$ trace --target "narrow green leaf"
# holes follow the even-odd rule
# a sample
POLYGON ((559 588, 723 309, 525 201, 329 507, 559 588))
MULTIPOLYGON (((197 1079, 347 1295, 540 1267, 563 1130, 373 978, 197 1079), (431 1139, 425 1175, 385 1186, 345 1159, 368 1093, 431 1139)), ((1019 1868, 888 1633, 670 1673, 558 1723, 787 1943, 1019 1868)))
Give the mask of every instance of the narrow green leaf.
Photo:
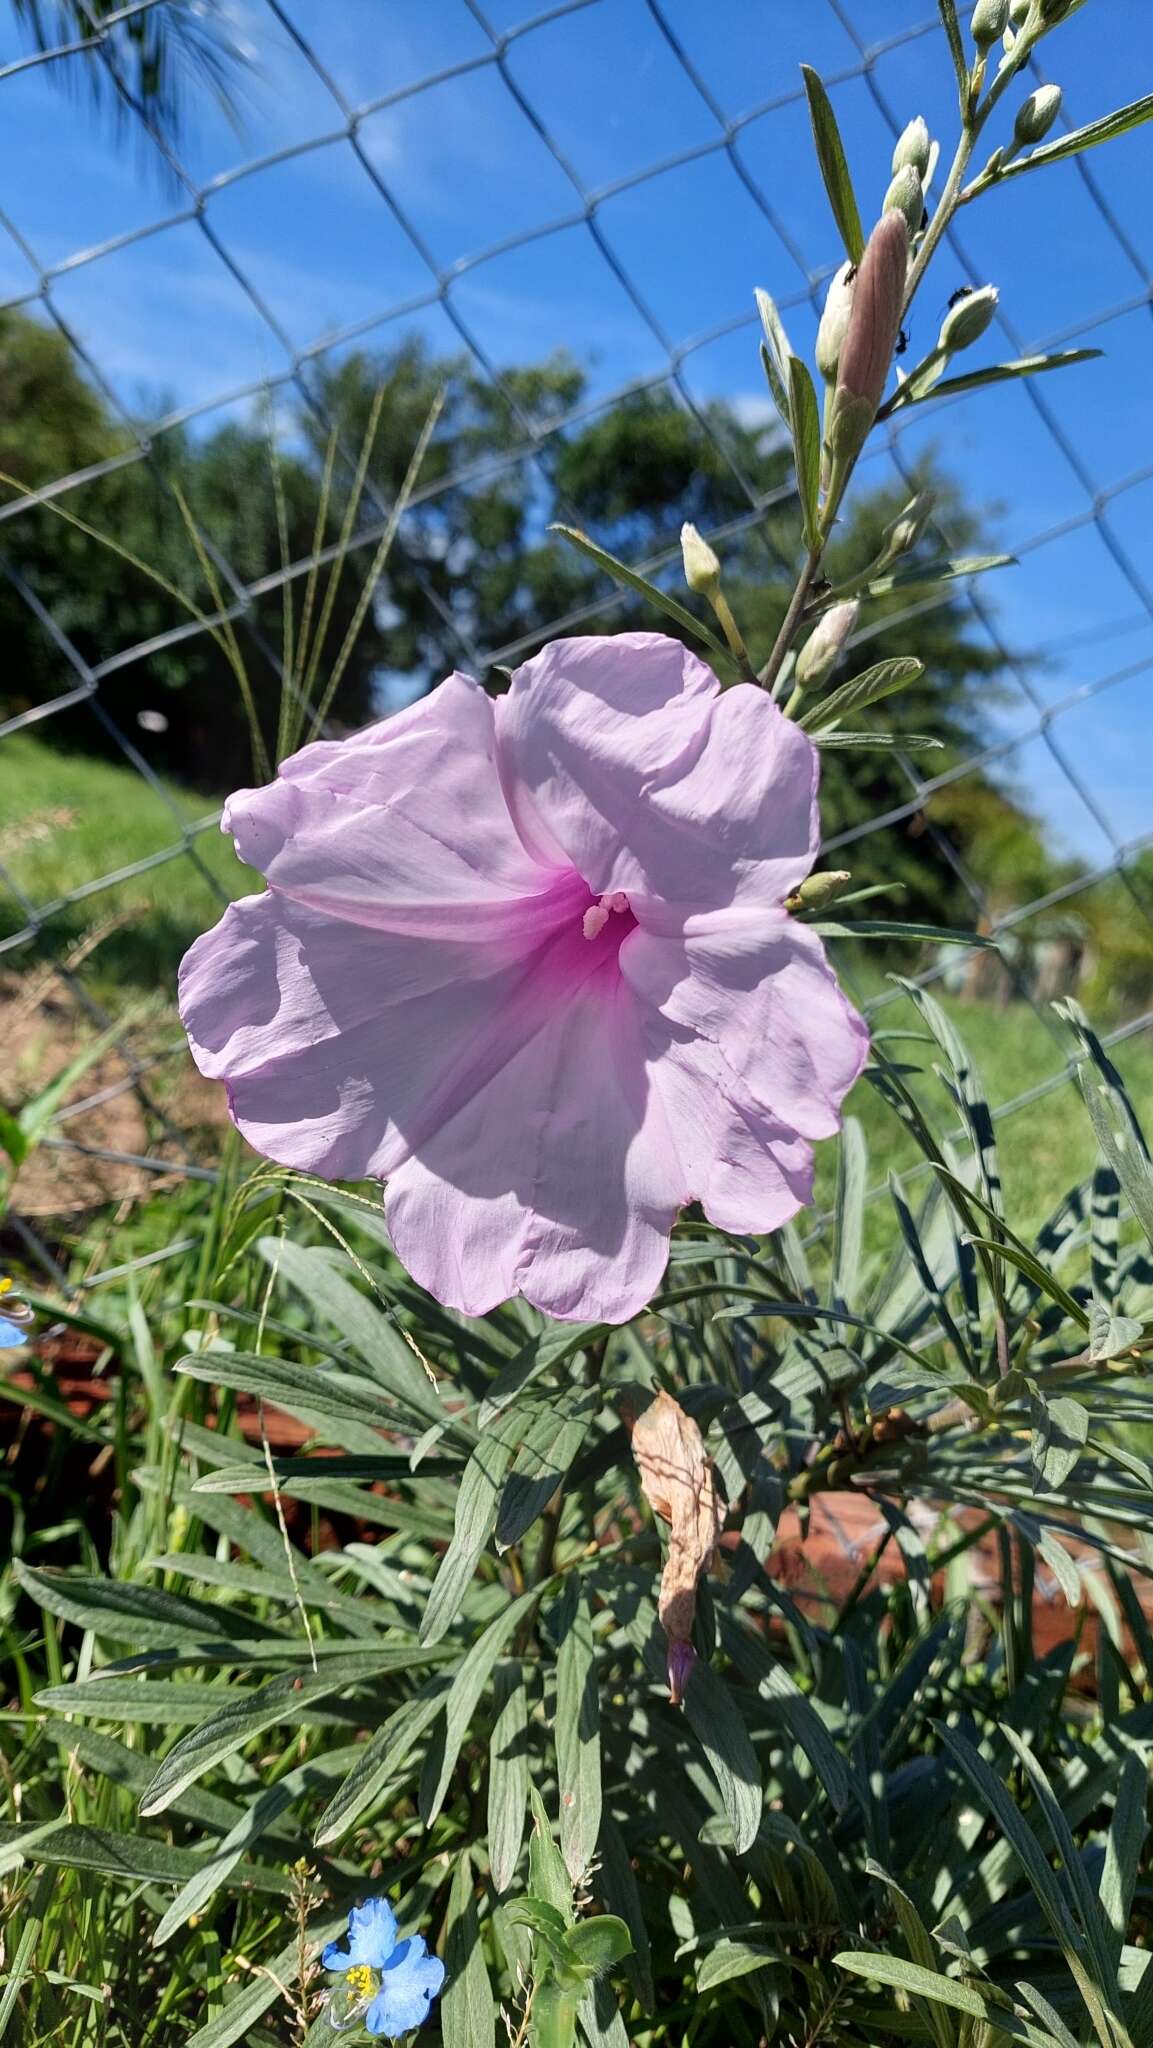
POLYGON ((440 1751, 429 1760, 436 1773, 435 1784, 430 1776, 427 1798, 422 1785, 422 1818, 426 1827, 431 1826, 441 1808, 463 1742, 498 1657, 517 1627, 552 1583, 547 1581, 511 1602, 498 1613, 455 1670, 444 1708, 445 1719, 440 1751))
POLYGON ((422 1735, 435 1719, 443 1706, 443 1681, 435 1679, 414 1699, 404 1701, 359 1749, 350 1770, 315 1824, 313 1838, 317 1847, 323 1847, 342 1837, 385 1787, 401 1779, 422 1735))
POLYGON ((440 2002, 440 2020, 445 2048, 496 2048, 496 2008, 485 1963, 476 1910, 470 1854, 467 1848, 457 1849, 446 1924, 446 1983, 440 2002))
POLYGON ((966 108, 968 92, 968 73, 961 30, 957 14, 955 0, 938 0, 938 8, 954 67, 962 111, 966 108))
POLYGON ((761 350, 762 361, 772 397, 783 423, 791 434, 792 424, 787 367, 793 352, 774 300, 766 291, 758 287, 755 296, 764 334, 761 350))
POLYGON ((249 1740, 273 1726, 295 1720, 300 1710, 350 1686, 369 1682, 393 1670, 407 1670, 418 1664, 433 1661, 440 1653, 418 1650, 410 1643, 333 1658, 317 1673, 284 1673, 252 1691, 228 1691, 226 1705, 174 1745, 161 1764, 140 1804, 145 1818, 165 1810, 187 1786, 197 1781, 215 1764, 243 1748, 249 1740))
MULTIPOLYGON (((26 1843, 30 1863, 87 1870, 148 1883, 183 1883, 198 1874, 203 1859, 193 1850, 174 1847, 141 1834, 128 1835, 86 1825, 68 1824, 50 1828, 0 1826, 0 1852, 26 1843)), ((256 1864, 241 1864, 237 1877, 249 1888, 282 1896, 291 1890, 291 1883, 283 1870, 256 1864)))
POLYGON ((638 2000, 647 2013, 656 2006, 650 1943, 637 1879, 621 1829, 613 1817, 607 1813, 603 1816, 600 1836, 601 1866, 597 1887, 608 1908, 626 1921, 633 1945, 631 1953, 625 1960, 626 1973, 638 2000))
POLYGON ((1065 1547, 1053 1536, 1042 1530, 1037 1539, 1037 1552, 1053 1573, 1069 1606, 1075 1608, 1082 1604, 1084 1587, 1074 1562, 1065 1547))
POLYGON ((860 1952, 842 1952, 832 1958, 834 1966, 866 1979, 945 2006, 985 2022, 994 2030, 1026 2043, 1028 2048, 1058 2048, 1053 2037, 1019 2018, 1007 2006, 984 1999, 974 1987, 959 1980, 924 1969, 912 1962, 893 1956, 860 1952))
POLYGON ((1063 1487, 1078 1463, 1086 1444, 1089 1422, 1088 1412, 1081 1403, 1071 1397, 1063 1396, 1052 1399, 1039 1399, 1033 1403, 1033 1431, 1031 1450, 1035 1483, 1040 1491, 1058 1491, 1063 1487))
POLYGON ((487 1833, 492 1880, 497 1893, 506 1891, 512 1883, 520 1853, 528 1801, 530 1775, 527 1727, 527 1704, 524 1675, 519 1663, 499 1664, 495 1680, 496 1714, 490 1743, 487 1833))
POLYGON ((7 1155, 13 1170, 17 1169, 24 1163, 30 1148, 30 1140, 15 1117, 0 1107, 0 1149, 7 1155))
POLYGON ((779 1951, 725 1938, 704 1954, 697 1971, 697 1989, 699 1994, 703 1994, 735 1979, 749 1974, 781 1959, 779 1951))
POLYGON ((530 1785, 529 1799, 534 1825, 529 1846, 530 1890, 561 1915, 567 1925, 572 1925, 574 1918, 571 1890, 563 1858, 554 1840, 547 1812, 540 1794, 535 1785, 530 1785))
POLYGON ((848 1304, 855 1300, 860 1278, 864 1225, 864 1206, 867 1189, 868 1153, 862 1125, 855 1116, 844 1117, 838 1151, 838 1176, 834 1217, 833 1296, 837 1303, 848 1304))
POLYGON ((939 1722, 937 1731, 946 1749, 997 1823, 1005 1839, 1013 1849, 1049 1925, 1066 1958, 1080 1950, 1080 1939, 1060 1886, 1033 1831, 1022 1816, 1008 1790, 976 1749, 961 1735, 939 1722))
POLYGON ((216 1712, 227 1695, 220 1682, 196 1681, 174 1682, 133 1678, 112 1679, 99 1677, 42 1689, 34 1697, 36 1706, 53 1711, 139 1725, 179 1726, 202 1722, 216 1712))
POLYGON ((579 529, 553 522, 549 530, 560 533, 569 543, 591 560, 614 580, 643 598, 674 621, 680 628, 709 649, 713 656, 731 667, 731 657, 724 643, 704 624, 674 598, 601 548, 579 529))
POLYGON ((501 1491, 510 1462, 532 1411, 518 1406, 499 1415, 480 1436, 460 1479, 452 1541, 442 1558, 420 1626, 420 1640, 426 1644, 439 1642, 456 1618, 474 1574, 480 1556, 493 1532, 501 1491))
POLYGON ((570 1575, 561 1604, 556 1675, 556 1708, 555 1741, 557 1759, 561 1849, 570 1878, 577 1883, 592 1862, 599 1834, 602 1801, 599 1692, 591 1621, 585 1596, 577 1581, 570 1575))
POLYGON ((894 939, 903 938, 916 942, 948 943, 971 948, 995 949, 996 941, 986 936, 913 921, 883 920, 857 920, 847 923, 822 919, 812 921, 813 928, 824 936, 840 938, 873 938, 894 939))
POLYGON ((502 1491, 496 1518, 496 1546, 502 1552, 521 1540, 551 1500, 580 1451, 599 1400, 596 1395, 572 1389, 541 1407, 522 1427, 522 1438, 502 1491))
POLYGON ((844 683, 828 697, 820 700, 799 721, 807 731, 822 727, 851 712, 863 710, 919 680, 924 672, 924 664, 914 657, 899 657, 878 663, 844 683))
POLYGON ((1120 109, 1036 147, 1028 154, 1003 167, 995 178, 998 184, 1027 171, 1069 158, 1129 133, 1153 119, 1153 92, 1120 109))
MULTIPOLYGON (((262 1237, 256 1247, 278 1279, 285 1281, 303 1297, 310 1310, 327 1319, 354 1348, 380 1386, 405 1408, 431 1422, 448 1421, 441 1398, 395 1321, 365 1296, 350 1277, 337 1270, 327 1249, 301 1246, 286 1237, 262 1237)), ((356 1271, 349 1261, 348 1273, 356 1271)))
POLYGON ((943 558, 927 563, 914 562, 870 580, 867 588, 872 595, 886 595, 896 590, 907 590, 919 587, 929 588, 940 583, 984 573, 990 570, 1015 564, 1016 558, 1008 554, 992 554, 983 556, 943 558))
MULTIPOLYGON (((239 1611, 181 1597, 150 1586, 66 1572, 53 1568, 34 1568, 17 1559, 13 1563, 14 1574, 22 1588, 47 1611, 106 1640, 135 1643, 139 1648, 181 1648, 219 1638, 241 1621, 245 1633, 276 1646, 279 1632, 239 1611)), ((299 1654, 300 1644, 287 1637, 279 1637, 286 1654, 299 1654)))
POLYGON ((1100 1883, 1100 1900, 1110 1931, 1112 1960, 1117 1964, 1130 1929, 1132 1910, 1142 1851, 1147 1832, 1146 1805, 1148 1790, 1147 1763, 1139 1752, 1130 1749, 1126 1755, 1116 1792, 1113 1813, 1106 1840, 1106 1855, 1100 1883))
POLYGON ((811 551, 817 548, 819 537, 820 509, 821 435, 819 408, 812 379, 804 363, 795 355, 788 359, 789 401, 796 472, 803 519, 803 537, 806 548, 811 551))
POLYGON ((801 65, 819 167, 836 224, 850 262, 855 265, 860 263, 864 250, 864 241, 859 214, 837 121, 823 82, 810 66, 801 65))
POLYGON ((923 734, 874 732, 850 732, 818 730, 811 734, 812 742, 822 750, 879 750, 918 753, 943 749, 944 742, 933 736, 923 734))
POLYGON ((717 1784, 738 1854, 749 1849, 756 1837, 764 1802, 759 1765, 748 1732, 730 1688, 712 1668, 698 1659, 690 1675, 684 1697, 684 1713, 704 1751, 717 1784))
POLYGON ((1074 366, 1103 356, 1103 351, 1093 348, 1070 350, 1015 359, 938 381, 926 389, 910 389, 910 379, 881 410, 879 417, 885 418, 932 400, 956 397, 975 389, 1074 366))

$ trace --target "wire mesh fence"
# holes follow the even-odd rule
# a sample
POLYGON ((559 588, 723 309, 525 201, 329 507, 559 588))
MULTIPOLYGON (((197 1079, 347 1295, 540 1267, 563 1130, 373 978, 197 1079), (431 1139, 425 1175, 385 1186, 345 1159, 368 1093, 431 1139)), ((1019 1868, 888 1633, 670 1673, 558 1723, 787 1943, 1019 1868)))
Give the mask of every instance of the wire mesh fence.
MULTIPOLYGON (((0 944, 0 971, 35 957, 30 1003, 54 983, 107 1039, 119 1068, 59 1108, 45 1143, 79 1175, 86 1161, 126 1170, 137 1189, 172 1175, 209 1182, 215 1172, 156 1082, 187 1056, 177 1030, 143 1052, 91 987, 84 950, 57 937, 61 912, 88 903, 99 918, 124 884, 171 863, 186 863, 223 902, 225 894, 201 846, 219 814, 189 815, 135 738, 116 724, 101 693, 109 678, 227 622, 258 639, 261 659, 279 664, 255 621, 255 600, 305 576, 334 549, 319 549, 248 582, 207 529, 200 538, 214 565, 222 601, 202 620, 183 620, 91 662, 63 617, 34 589, 4 548, 4 535, 46 501, 60 506, 96 479, 139 464, 154 468, 161 492, 171 490, 161 455, 166 439, 221 413, 284 392, 331 432, 319 367, 342 349, 435 312, 516 424, 511 446, 478 462, 474 475, 535 468, 551 488, 553 443, 625 397, 647 389, 670 392, 743 493, 746 507, 711 537, 765 531, 770 500, 718 438, 694 368, 715 346, 739 337, 755 359, 754 312, 717 317, 702 288, 693 310, 701 325, 667 317, 616 231, 616 204, 641 190, 657 197, 719 170, 762 220, 789 281, 766 277, 785 313, 815 318, 832 262, 815 261, 778 189, 791 168, 802 86, 781 77, 776 93, 733 112, 702 65, 675 0, 628 0, 637 49, 674 72, 698 115, 683 146, 595 182, 529 81, 549 64, 550 38, 578 17, 591 49, 619 0, 570 0, 504 25, 475 0, 451 0, 471 30, 467 52, 361 99, 324 54, 305 0, 253 0, 243 29, 258 51, 267 31, 308 74, 312 126, 276 147, 202 177, 135 91, 125 37, 166 0, 134 0, 73 41, 23 53, 0 67, 0 99, 24 75, 83 62, 96 67, 161 180, 144 175, 145 218, 55 257, 39 248, 17 190, 0 204, 0 230, 28 282, 0 302, 0 313, 23 311, 55 329, 124 431, 121 448, 0 505, 0 569, 52 649, 60 681, 55 693, 0 720, 0 744, 28 730, 50 739, 54 719, 79 712, 97 722, 171 824, 166 843, 107 872, 86 873, 46 901, 28 894, 0 839, 0 878, 20 912, 0 944), (177 229, 187 230, 246 304, 267 348, 266 366, 144 420, 67 302, 66 286, 177 229), (346 153, 407 257, 378 303, 301 341, 263 284, 243 239, 230 233, 223 201, 244 186, 257 210, 262 179, 333 149, 346 153), (646 337, 652 364, 541 423, 522 404, 467 295, 492 265, 532 253, 558 237, 579 237, 646 337), (446 262, 366 129, 376 116, 401 107, 428 108, 446 86, 466 95, 494 92, 551 163, 567 201, 525 225, 493 218, 491 240, 446 262), (135 1106, 137 1140, 117 1139, 105 1112, 126 1096, 135 1106)), ((1137 857, 1153 844, 1153 810, 1121 820, 1079 757, 1078 718, 1088 706, 1123 731, 1125 692, 1153 672, 1153 649, 1111 662, 1100 651, 1153 630, 1153 590, 1122 515, 1153 477, 1153 461, 1117 468, 1113 444, 1070 430, 1067 413, 1032 378, 1014 388, 1074 494, 1052 519, 1011 537, 1017 559, 1068 578, 1071 549, 1103 550, 1112 569, 1108 597, 1095 576, 1086 619, 1049 642, 1068 672, 1069 687, 1053 697, 1004 633, 979 579, 964 588, 975 626, 1014 683, 1018 705, 1004 732, 934 777, 913 754, 899 755, 903 800, 827 841, 827 854, 919 818, 965 890, 984 929, 997 937, 1118 877, 1127 891, 1126 915, 1153 928, 1153 891, 1137 857), (932 808, 935 795, 975 774, 1037 770, 1042 758, 1051 814, 1076 811, 1096 852, 1070 880, 1000 912, 988 902, 932 808)), ((829 89, 867 95, 874 123, 895 139, 914 107, 902 102, 914 57, 913 79, 947 68, 936 9, 885 9, 886 35, 869 39, 870 0, 814 0, 805 33, 826 16, 846 57, 822 67, 829 89)), ((1093 165, 1080 158, 1062 170, 1113 256, 1107 275, 1132 283, 1061 330, 1027 342, 1002 306, 996 319, 1015 357, 1149 318, 1153 273, 1093 165)), ((464 668, 480 673, 539 644, 540 634, 490 647, 476 621, 451 608, 429 581, 425 589, 464 668)), ((917 445, 899 412, 872 462, 912 484, 917 445)), ((17 1206, 7 1223, 57 1285, 69 1284, 47 1232, 17 1206)), ((1055 1031, 1052 1070, 993 1108, 1005 1118, 1067 1083, 1070 1068, 1055 1031)), ((368 472, 367 508, 350 544, 366 560, 394 507, 368 472)), ((552 622, 556 634, 612 618, 620 597, 607 582, 602 595, 552 622)), ((982 274, 964 216, 950 243, 961 274, 978 282, 982 274)), ((417 489, 404 520, 469 478, 459 472, 417 489)), ((1107 1034, 1116 1043, 1150 1029, 1153 1009, 1138 1009, 1107 1034)), ((657 577, 677 560, 673 541, 635 566, 657 577)), ((1148 377, 1149 331, 1145 326, 1126 375, 1148 377)), ((949 402, 950 427, 965 433, 971 400, 949 402)), ((1025 986, 1018 991, 1051 1029, 1047 1004, 1025 986)), ((121 1271, 95 1263, 82 1285, 93 1286, 121 1271)), ((185 1238, 142 1255, 146 1263, 186 1249, 185 1238)), ((1073 87, 1062 119, 1080 119, 1073 87)), ((934 960, 922 980, 947 971, 934 960)))

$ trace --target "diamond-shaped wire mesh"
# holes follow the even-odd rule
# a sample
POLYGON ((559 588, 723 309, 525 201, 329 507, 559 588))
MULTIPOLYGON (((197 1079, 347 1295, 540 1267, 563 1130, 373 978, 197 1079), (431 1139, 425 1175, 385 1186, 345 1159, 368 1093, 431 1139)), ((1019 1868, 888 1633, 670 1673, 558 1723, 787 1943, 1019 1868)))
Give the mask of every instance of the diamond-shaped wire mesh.
MULTIPOLYGON (((490 469, 536 467, 550 485, 549 443, 634 391, 668 390, 732 471, 749 504, 722 532, 758 528, 768 503, 717 440, 705 400, 738 345, 755 365, 755 314, 717 298, 703 250, 718 207, 740 209, 752 228, 744 287, 763 281, 801 328, 811 329, 835 256, 807 143, 797 58, 812 58, 836 101, 871 126, 879 166, 923 94, 932 125, 948 133, 948 62, 935 9, 915 1, 815 0, 753 24, 740 8, 690 9, 680 0, 569 0, 521 21, 502 0, 439 0, 424 23, 444 62, 403 77, 383 21, 379 46, 330 54, 332 16, 312 0, 251 0, 243 27, 259 58, 266 40, 293 78, 275 147, 214 170, 188 163, 134 95, 124 36, 163 0, 133 0, 88 36, 0 64, 0 103, 30 71, 97 64, 144 154, 131 205, 100 239, 59 254, 41 248, 18 191, 0 206, 0 243, 27 282, 0 302, 54 326, 127 435, 123 450, 39 487, 31 500, 61 503, 105 473, 155 462, 166 437, 281 391, 326 421, 315 368, 361 338, 379 342, 433 316, 507 405, 519 439, 490 469), (90 316, 95 295, 124 293, 124 257, 151 245, 242 302, 259 344, 223 351, 221 380, 143 426, 90 316), (357 176, 360 232, 370 205, 382 241, 346 319, 302 333, 309 320, 252 237, 270 181, 337 158, 357 176), (485 280, 515 272, 533 313, 532 354, 566 343, 562 312, 549 327, 549 271, 533 271, 558 246, 616 296, 602 353, 625 371, 544 427, 518 405, 484 309, 485 280), (537 173, 494 188, 487 244, 443 257, 402 155, 382 145, 382 123, 400 112, 428 124, 473 123, 482 149, 497 155, 515 128, 537 173), (744 74, 742 37, 774 90, 741 109, 728 104, 744 74), (581 125, 589 59, 620 115, 581 125), (676 292, 637 250, 659 232, 676 292), (631 77, 617 75, 627 26, 631 77)), ((1045 265, 1061 290, 1034 290, 1030 304, 1061 306, 1064 330, 1025 339, 1014 324, 1011 290, 996 317, 1013 356, 1107 332, 1120 346, 1108 404, 1023 382, 1012 386, 1015 427, 1036 475, 1000 475, 988 395, 951 403, 932 431, 965 450, 969 482, 1013 499, 1008 536, 1035 611, 1069 621, 1048 642, 1074 679, 1054 697, 1015 650, 979 580, 965 589, 974 622, 1017 690, 1002 736, 935 777, 901 756, 907 798, 828 842, 828 853, 922 817, 989 930, 1006 933, 1118 876, 1134 919, 1153 924, 1153 900, 1135 857, 1153 842, 1153 807, 1132 796, 1122 814, 1083 764, 1085 716, 1124 728, 1153 667, 1153 591, 1142 567, 1141 492, 1153 479, 1139 434, 1130 447, 1123 419, 1148 420, 1150 269, 1136 245, 1131 217, 1090 157, 1033 181, 1047 190, 1010 208, 1000 243, 987 244, 983 218, 963 216, 949 241, 959 276, 979 281, 984 261, 1000 259, 1003 283, 1045 265), (1077 814, 1079 840, 1097 849, 1074 879, 996 917, 932 813, 933 794, 979 772, 1011 770, 1045 791, 1048 815, 1077 814), (1104 304, 1079 304, 1077 252, 1108 243, 1110 258, 1092 272, 1115 283, 1104 304), (1109 592, 1097 566, 1080 611, 1064 602, 1089 550, 1109 563, 1109 592), (1137 651, 1121 660, 1108 650, 1128 640, 1137 651)), ((34 901, 2 860, 0 877, 23 919, 0 940, 0 970, 35 956, 31 1001, 54 979, 116 1047, 119 1072, 66 1105, 48 1142, 81 1178, 87 1161, 125 1169, 137 1189, 154 1177, 214 1178, 155 1079, 185 1054, 178 1039, 140 1053, 92 994, 80 948, 54 940, 53 921, 71 905, 115 903, 117 886, 171 862, 185 862, 217 897, 225 894, 201 843, 218 819, 190 815, 101 701, 104 680, 228 619, 254 634, 253 598, 307 572, 312 556, 250 586, 205 532, 224 601, 205 624, 180 622, 89 664, 62 621, 4 554, 4 528, 29 514, 28 499, 0 505, 0 569, 35 616, 59 663, 57 694, 0 721, 0 741, 84 707, 136 773, 166 831, 153 851, 110 872, 85 874, 52 901, 34 901), (135 1143, 101 1120, 125 1096, 136 1106, 135 1143)), ((494 647, 428 589, 467 669, 514 660, 525 642, 494 647)), ((910 477, 924 435, 896 415, 869 472, 910 477)), ((1067 1081, 1065 1050, 1054 1037, 1053 1069, 995 1111, 1006 1117, 1067 1081)), ((65 1278, 27 1214, 8 1222, 58 1284, 65 1278)), ((369 477, 370 520, 357 530, 356 549, 372 547, 391 507, 369 477)), ((555 620, 557 632, 614 616, 609 586, 601 600, 555 620)), ((1132 42, 1153 62, 1153 28, 1128 15, 1132 42)), ((1146 1010, 1108 1034, 1115 1041, 1150 1027, 1146 1010)), ((1074 76, 1063 120, 1082 119, 1074 76)), ((460 476, 422 488, 417 504, 451 488, 460 476)), ((325 249, 301 251, 325 281, 325 249)), ((1128 0, 1104 0, 1095 14, 1125 13, 1128 0)), ((184 1237, 147 1258, 186 1249, 184 1237)))

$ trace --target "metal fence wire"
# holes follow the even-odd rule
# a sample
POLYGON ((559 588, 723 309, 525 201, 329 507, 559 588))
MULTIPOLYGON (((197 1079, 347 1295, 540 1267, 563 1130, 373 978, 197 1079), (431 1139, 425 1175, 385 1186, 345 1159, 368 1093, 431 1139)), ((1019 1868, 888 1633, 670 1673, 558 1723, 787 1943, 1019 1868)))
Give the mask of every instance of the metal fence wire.
MULTIPOLYGON (((139 747, 112 721, 100 692, 105 677, 228 619, 254 634, 253 600, 332 555, 331 548, 248 585, 205 532, 226 604, 203 622, 182 623, 92 665, 3 551, 3 526, 121 466, 152 463, 162 490, 170 489, 155 453, 165 437, 224 407, 284 389, 330 429, 314 369, 334 349, 438 307, 479 373, 500 393, 520 436, 508 453, 486 458, 486 476, 534 463, 549 484, 549 441, 638 390, 668 388, 741 485, 749 508, 713 539, 762 522, 768 504, 716 437, 688 374, 695 354, 756 322, 752 312, 714 324, 683 340, 670 332, 617 248, 610 201, 718 158, 767 222, 801 280, 790 293, 766 277, 782 305, 819 307, 830 265, 814 266, 749 162, 748 132, 804 102, 800 84, 735 114, 721 105, 678 32, 669 0, 637 0, 645 30, 705 109, 715 134, 605 184, 589 187, 517 74, 516 57, 566 17, 609 9, 617 0, 568 0, 505 28, 496 27, 477 0, 458 0, 485 39, 482 51, 354 104, 294 17, 293 0, 253 0, 247 27, 258 46, 261 24, 292 45, 332 113, 322 130, 199 182, 132 90, 125 38, 134 23, 167 0, 132 0, 82 37, 0 64, 0 87, 21 73, 88 54, 146 150, 158 158, 175 201, 142 224, 47 263, 22 228, 18 196, 0 205, 0 229, 34 275, 34 286, 0 302, 0 311, 21 308, 54 325, 128 437, 121 451, 0 507, 0 567, 53 646, 69 685, 47 701, 0 722, 0 740, 84 706, 173 821, 170 842, 144 859, 83 880, 53 901, 33 902, 2 860, 0 878, 21 906, 22 927, 0 940, 0 968, 17 966, 47 940, 50 974, 109 1040, 121 1061, 117 1078, 69 1102, 57 1115, 46 1143, 60 1153, 152 1175, 214 1180, 152 1089, 159 1064, 187 1056, 182 1038, 142 1055, 120 1031, 86 982, 84 961, 53 938, 53 921, 69 906, 108 897, 120 885, 165 862, 189 862, 222 895, 197 842, 219 822, 216 814, 189 821, 139 747), (143 424, 125 406, 97 350, 84 341, 60 303, 60 281, 180 225, 193 229, 248 302, 275 357, 265 374, 143 424), (343 143, 427 275, 427 288, 298 346, 274 311, 219 219, 221 194, 291 161, 343 143), (571 188, 572 202, 563 212, 444 267, 361 133, 366 119, 454 80, 493 78, 571 188), (557 233, 582 231, 660 353, 660 367, 542 426, 524 415, 461 300, 460 285, 487 265, 557 233), (85 1119, 128 1090, 136 1096, 149 1141, 131 1152, 93 1140, 85 1119)), ((1103 669, 1052 702, 1004 639, 978 582, 969 580, 964 600, 1028 706, 1024 726, 934 777, 899 756, 907 798, 826 844, 829 853, 921 814, 989 931, 1003 933, 1115 876, 1125 883, 1133 917, 1153 924, 1151 893, 1133 864, 1153 835, 1123 837, 1061 730, 1070 712, 1153 670, 1153 654, 1103 669), (1073 805, 1091 818, 1109 851, 1088 873, 997 917, 927 805, 935 792, 976 772, 1001 768, 1035 743, 1045 750, 1073 805)), ((1153 478, 1153 462, 1105 482, 1092 473, 1037 378, 1018 388, 1072 476, 1083 504, 1065 518, 1013 543, 1022 559, 1079 535, 1097 535, 1127 592, 1124 611, 1105 613, 1056 648, 1098 648, 1153 625, 1153 592, 1125 543, 1116 515, 1119 500, 1153 478)), ((1028 350, 1005 311, 996 318, 1014 356, 1080 339, 1122 317, 1153 313, 1153 274, 1112 205, 1091 161, 1079 156, 1071 168, 1133 282, 1132 292, 1028 350)), ((825 74, 831 90, 860 80, 895 139, 913 108, 895 109, 887 89, 889 62, 899 51, 942 32, 935 8, 879 42, 865 39, 848 0, 811 0, 831 15, 856 52, 853 62, 825 74)), ((523 644, 485 648, 428 587, 468 669, 515 660, 523 644)), ((32 1261, 59 1286, 72 1285, 28 1215, 7 1217, 32 1261)), ((1063 1044, 1053 1069, 1028 1090, 993 1106, 1005 1118, 1069 1082, 1063 1044)), ((911 477, 903 417, 896 415, 875 465, 911 477)), ((357 528, 354 547, 370 548, 384 530, 391 507, 368 475, 371 520, 357 528)), ((557 633, 612 615, 618 600, 607 583, 603 599, 555 621, 557 633)), ((1151 1009, 1106 1034, 1109 1043, 1150 1029, 1151 1009)), ((460 485, 460 472, 416 493, 414 508, 460 485)), ((951 244, 964 276, 978 278, 961 232, 951 244)), ((674 558, 672 549, 635 566, 657 574, 674 558)), ((91 1288, 126 1269, 91 1270, 80 1285, 91 1288)), ((183 1239, 132 1263, 145 1264, 186 1249, 183 1239)), ((1052 1017, 1029 989, 1020 990, 1052 1031, 1052 1017)), ((1065 126, 1081 118, 1066 106, 1065 126)))

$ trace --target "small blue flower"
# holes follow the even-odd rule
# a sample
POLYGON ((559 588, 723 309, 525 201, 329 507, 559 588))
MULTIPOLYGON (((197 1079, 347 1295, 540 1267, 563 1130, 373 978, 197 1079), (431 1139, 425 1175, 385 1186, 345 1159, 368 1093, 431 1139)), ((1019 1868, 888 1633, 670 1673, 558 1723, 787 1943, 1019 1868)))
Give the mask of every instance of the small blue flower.
POLYGON ((418 1934, 398 1942, 396 1917, 386 1899, 374 1898, 350 1912, 347 1949, 330 1942, 322 1954, 325 1969, 341 1974, 344 1981, 330 2000, 328 2019, 336 2032, 361 2022, 370 2034, 395 2041, 423 2023, 444 1982, 445 1968, 437 1956, 428 1954, 424 1938, 418 1934))
POLYGON ((0 1312, 0 1349, 18 1348, 28 1341, 28 1325, 33 1319, 32 1312, 14 1296, 12 1279, 0 1276, 0 1309, 7 1309, 8 1313, 0 1312))

